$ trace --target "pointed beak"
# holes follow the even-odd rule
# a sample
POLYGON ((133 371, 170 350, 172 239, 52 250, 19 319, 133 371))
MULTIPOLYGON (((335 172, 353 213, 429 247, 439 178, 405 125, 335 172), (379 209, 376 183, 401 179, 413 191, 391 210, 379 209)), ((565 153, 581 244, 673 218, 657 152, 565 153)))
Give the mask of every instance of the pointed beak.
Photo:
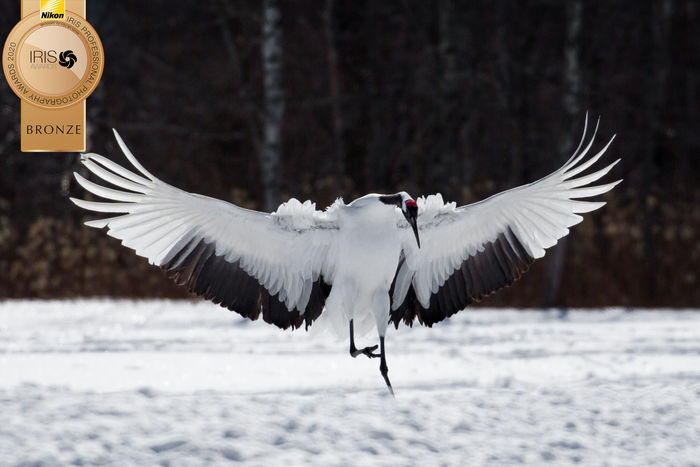
POLYGON ((409 222, 412 228, 417 242, 418 248, 420 248, 420 242, 417 225, 417 221, 415 217, 411 219, 410 218, 409 222))
POLYGON ((417 242, 418 248, 420 248, 420 241, 418 232, 417 221, 417 207, 409 208, 403 213, 406 219, 412 228, 417 242))

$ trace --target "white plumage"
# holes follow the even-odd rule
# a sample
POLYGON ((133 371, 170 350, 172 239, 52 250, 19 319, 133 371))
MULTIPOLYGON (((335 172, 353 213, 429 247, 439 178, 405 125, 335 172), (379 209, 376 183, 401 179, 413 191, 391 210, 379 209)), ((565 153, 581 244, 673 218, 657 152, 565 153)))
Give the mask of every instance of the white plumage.
POLYGON ((418 199, 420 233, 423 240, 423 247, 418 249, 408 233, 403 236, 406 260, 399 271, 393 301, 396 306, 403 301, 410 281, 422 306, 427 308, 431 294, 436 293, 451 273, 467 258, 483 251, 483 246, 492 242, 501 234, 510 230, 522 245, 530 257, 537 259, 543 257, 546 249, 555 245, 557 240, 569 234, 568 228, 582 221, 583 217, 577 214, 590 212, 604 206, 605 202, 576 201, 608 192, 622 180, 596 186, 581 188, 602 178, 618 163, 620 159, 593 173, 576 179, 571 179, 588 168, 602 156, 614 139, 614 136, 596 155, 581 163, 591 147, 597 130, 597 125, 593 137, 583 151, 578 155, 583 140, 570 160, 557 171, 535 182, 499 193, 485 200, 458 208, 454 203, 444 204, 440 194, 418 199))
POLYGON ((381 357, 381 371, 389 388, 383 341, 389 322, 412 324, 415 319, 428 327, 521 277, 531 263, 569 232, 568 228, 583 220, 579 214, 599 209, 605 202, 579 201, 610 191, 619 181, 590 187, 611 170, 618 160, 590 174, 579 176, 602 156, 613 139, 594 156, 586 159, 598 129, 582 151, 587 129, 587 118, 583 136, 573 156, 558 170, 536 182, 500 193, 483 201, 462 207, 444 202, 439 194, 413 200, 406 192, 389 195, 369 194, 346 205, 340 199, 324 211, 317 211, 314 204, 291 199, 270 214, 245 209, 223 201, 183 191, 156 178, 139 163, 115 131, 118 144, 138 174, 96 154, 83 154, 82 163, 95 175, 119 189, 104 187, 75 174, 76 181, 86 190, 109 201, 103 203, 70 198, 78 207, 119 216, 85 222, 88 226, 108 229, 108 234, 164 270, 169 276, 192 291, 252 319, 260 317, 282 328, 309 326, 317 319, 350 328, 351 354, 381 357), (354 324, 374 324, 380 337, 381 353, 375 353, 376 346, 356 350, 352 333, 354 324))

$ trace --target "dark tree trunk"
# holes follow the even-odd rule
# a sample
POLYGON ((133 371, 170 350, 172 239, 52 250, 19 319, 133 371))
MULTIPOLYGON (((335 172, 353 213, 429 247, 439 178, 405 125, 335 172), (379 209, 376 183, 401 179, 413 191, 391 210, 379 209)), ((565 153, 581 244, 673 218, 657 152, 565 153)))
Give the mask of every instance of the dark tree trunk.
POLYGON ((334 14, 335 0, 327 0, 324 14, 325 32, 328 54, 328 69, 329 89, 333 127, 333 132, 335 147, 335 174, 340 195, 344 191, 345 165, 345 149, 343 137, 344 126, 341 103, 340 82, 338 68, 338 56, 335 41, 334 14))
MULTIPOLYGON (((563 106, 566 122, 570 122, 568 128, 564 129, 559 146, 559 154, 569 156, 576 147, 576 130, 580 125, 580 103, 581 83, 580 56, 580 35, 583 12, 581 0, 569 0, 566 5, 566 38, 564 51, 565 57, 563 96, 563 106)), ((549 253, 548 261, 545 270, 545 279, 543 283, 542 306, 547 307, 553 306, 558 302, 562 275, 567 247, 567 237, 563 237, 549 253)))
POLYGON ((657 164, 657 160, 661 160, 667 149, 668 140, 665 134, 665 121, 668 111, 666 107, 669 63, 669 52, 670 26, 673 9, 673 2, 669 0, 653 1, 649 21, 651 32, 651 56, 649 62, 651 69, 647 72, 650 81, 647 106, 647 121, 650 125, 651 130, 647 134, 646 150, 643 163, 643 183, 641 189, 643 212, 642 227, 644 272, 645 272, 644 294, 650 305, 657 293, 656 276, 658 272, 654 266, 656 257, 656 249, 654 243, 655 204, 651 201, 656 195, 653 190, 654 181, 659 175, 657 164))
POLYGON ((438 29, 439 33, 438 60, 440 73, 439 80, 439 105, 438 126, 436 146, 436 163, 432 165, 429 182, 430 186, 439 187, 445 199, 455 199, 458 170, 457 155, 457 116, 455 111, 458 104, 456 100, 456 64, 453 21, 455 10, 454 0, 439 0, 438 5, 438 29))
POLYGON ((270 211, 276 210, 280 197, 279 177, 282 146, 282 127, 285 108, 284 92, 282 76, 283 56, 282 42, 281 15, 280 6, 278 0, 263 0, 262 47, 263 86, 264 94, 264 110, 263 137, 260 155, 265 210, 270 211))

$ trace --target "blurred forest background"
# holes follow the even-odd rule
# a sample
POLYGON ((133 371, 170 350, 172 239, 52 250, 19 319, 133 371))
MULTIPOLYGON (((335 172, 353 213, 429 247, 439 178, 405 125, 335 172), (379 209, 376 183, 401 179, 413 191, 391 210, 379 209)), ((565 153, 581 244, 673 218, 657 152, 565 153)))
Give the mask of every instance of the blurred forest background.
MULTIPOLYGON (((100 34, 106 52, 106 68, 100 86, 88 100, 88 148, 124 163, 110 130, 116 127, 143 164, 160 178, 183 189, 222 198, 250 208, 271 209, 286 198, 312 199, 321 209, 340 195, 347 201, 365 193, 407 191, 414 196, 439 192, 460 204, 475 202, 496 192, 540 178, 561 166, 579 141, 586 110, 603 117, 595 151, 615 132, 618 136, 601 164, 623 157, 607 180, 626 179, 618 188, 602 197, 609 204, 573 229, 569 237, 547 253, 517 285, 482 302, 489 306, 700 306, 700 4, 693 0, 585 1, 299 1, 262 0, 191 2, 87 0, 88 18, 100 34)), ((19 100, 2 79, 0 109, 0 297, 147 296, 183 297, 187 294, 113 238, 80 223, 93 217, 69 203, 67 196, 88 197, 70 176, 74 170, 83 173, 77 153, 19 153, 19 100)), ((5 38, 19 17, 19 0, 1 0, 0 30, 5 38)))

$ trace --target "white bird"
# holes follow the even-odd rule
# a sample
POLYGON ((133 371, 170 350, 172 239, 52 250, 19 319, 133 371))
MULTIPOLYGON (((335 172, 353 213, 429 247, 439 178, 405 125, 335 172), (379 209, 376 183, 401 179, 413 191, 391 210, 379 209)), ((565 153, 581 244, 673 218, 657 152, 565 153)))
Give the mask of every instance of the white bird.
POLYGON ((98 154, 83 154, 82 162, 93 174, 121 189, 106 188, 73 173, 78 183, 88 191, 110 202, 97 202, 70 198, 80 208, 105 213, 123 213, 119 216, 85 222, 89 227, 108 228, 108 234, 161 268, 180 286, 253 320, 259 317, 283 329, 309 326, 320 318, 349 330, 351 356, 380 357, 380 371, 391 393, 384 342, 388 325, 418 322, 429 327, 521 277, 530 264, 569 232, 568 228, 583 220, 578 214, 596 210, 606 203, 576 200, 606 193, 621 181, 595 186, 588 186, 608 173, 619 160, 591 174, 574 178, 595 163, 612 143, 614 136, 597 154, 585 160, 598 129, 582 151, 588 125, 587 119, 578 149, 560 169, 538 181, 502 192, 475 204, 458 207, 453 203, 444 203, 440 194, 414 199, 405 192, 390 195, 368 194, 346 205, 340 198, 324 211, 316 211, 314 203, 289 200, 272 213, 252 211, 221 200, 182 191, 154 177, 134 157, 115 130, 116 140, 137 174, 98 154), (376 345, 357 349, 354 339, 355 324, 364 329, 374 324, 379 337, 379 354, 376 345))

